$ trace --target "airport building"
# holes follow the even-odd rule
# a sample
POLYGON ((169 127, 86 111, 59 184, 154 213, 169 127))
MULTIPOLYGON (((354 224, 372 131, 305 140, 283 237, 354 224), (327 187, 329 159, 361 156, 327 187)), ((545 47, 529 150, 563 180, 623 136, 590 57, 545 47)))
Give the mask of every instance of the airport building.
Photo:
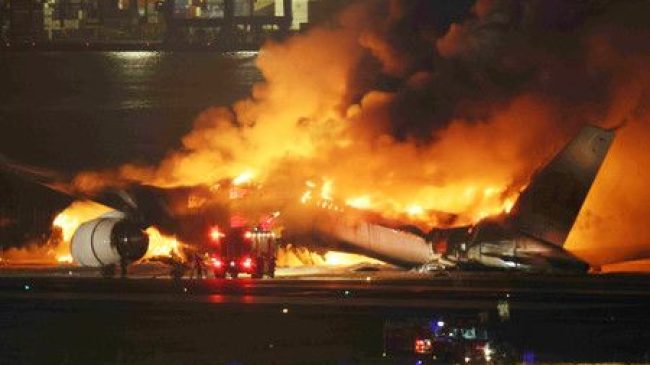
POLYGON ((75 43, 84 45, 97 44, 108 44, 116 42, 139 44, 163 43, 199 45, 221 45, 225 48, 256 48, 268 37, 281 37, 289 33, 306 29, 312 23, 321 22, 330 17, 350 0, 333 0, 0 0, 0 38, 7 44, 38 44, 75 43))

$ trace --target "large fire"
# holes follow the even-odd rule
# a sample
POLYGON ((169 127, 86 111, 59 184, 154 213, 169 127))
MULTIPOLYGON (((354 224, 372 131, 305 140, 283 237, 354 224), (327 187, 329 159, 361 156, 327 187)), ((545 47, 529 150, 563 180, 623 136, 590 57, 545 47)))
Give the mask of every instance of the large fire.
POLYGON ((328 251, 323 253, 319 253, 313 250, 288 244, 279 247, 277 254, 277 263, 278 267, 294 267, 327 266, 333 267, 338 266, 347 266, 359 264, 371 264, 382 265, 383 262, 357 254, 335 251, 328 251))
MULTIPOLYGON (((61 233, 62 239, 55 247, 34 248, 32 255, 37 255, 41 256, 43 262, 54 262, 64 264, 69 264, 74 262, 70 253, 70 242, 74 233, 82 223, 98 218, 112 210, 112 209, 97 203, 86 201, 79 201, 72 204, 56 216, 53 222, 53 226, 59 228, 61 233)), ((146 230, 149 238, 149 248, 145 257, 166 256, 174 253, 180 256, 182 244, 176 238, 162 234, 155 227, 151 227, 146 230)))
MULTIPOLYGON (((82 191, 96 190, 128 179, 160 187, 215 186, 228 179, 236 186, 254 184, 280 208, 287 200, 321 204, 325 209, 360 209, 425 229, 474 223, 485 217, 509 212, 531 175, 586 122, 610 127, 628 121, 620 132, 567 246, 597 264, 613 259, 609 251, 598 247, 624 247, 615 256, 621 259, 644 251, 642 245, 650 243, 650 231, 638 229, 638 220, 649 216, 650 196, 643 185, 650 177, 650 161, 644 149, 650 135, 648 106, 650 78, 648 71, 647 24, 639 20, 633 32, 626 31, 633 14, 643 14, 631 5, 581 2, 577 10, 560 2, 525 1, 525 9, 511 1, 479 0, 465 19, 439 32, 434 19, 421 16, 435 11, 433 3, 424 0, 359 2, 342 13, 337 24, 314 28, 282 43, 268 42, 256 61, 266 81, 253 86, 251 97, 228 107, 213 107, 198 115, 193 130, 182 139, 182 148, 169 154, 158 166, 125 165, 113 170, 78 174, 73 186, 82 191), (600 6, 610 6, 609 13, 594 11, 600 6)), ((175 239, 164 239, 159 254, 176 247, 175 239)), ((185 210, 205 205, 205 197, 181 207, 185 210)), ((58 222, 73 221, 82 217, 64 216, 58 222)))

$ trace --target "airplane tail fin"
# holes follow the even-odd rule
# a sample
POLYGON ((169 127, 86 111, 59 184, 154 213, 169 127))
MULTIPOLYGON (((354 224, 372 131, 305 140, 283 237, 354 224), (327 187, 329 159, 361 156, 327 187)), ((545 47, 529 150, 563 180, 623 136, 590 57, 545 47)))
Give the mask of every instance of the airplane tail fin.
POLYGON ((550 162, 533 177, 530 184, 521 194, 512 211, 511 218, 517 228, 526 234, 558 246, 563 246, 592 185, 613 140, 616 132, 612 129, 605 129, 590 125, 584 127, 550 162))

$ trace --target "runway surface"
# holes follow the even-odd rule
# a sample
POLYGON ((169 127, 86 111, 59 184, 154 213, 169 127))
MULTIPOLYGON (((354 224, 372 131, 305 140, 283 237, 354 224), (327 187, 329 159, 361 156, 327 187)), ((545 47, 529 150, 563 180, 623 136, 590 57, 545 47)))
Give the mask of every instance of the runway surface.
POLYGON ((532 355, 536 362, 643 362, 650 356, 650 277, 629 275, 551 276, 498 273, 419 273, 371 267, 280 270, 280 278, 259 280, 245 278, 234 280, 213 279, 173 281, 153 266, 133 267, 129 279, 103 279, 94 272, 70 267, 1 267, 0 273, 0 363, 78 364, 85 363, 134 364, 184 363, 209 364, 265 364, 269 363, 334 364, 414 363, 419 360, 434 361, 405 351, 393 351, 386 335, 388 323, 420 321, 443 318, 447 321, 478 321, 502 341, 517 349, 517 363, 532 355), (509 318, 500 317, 498 307, 508 307, 509 318))

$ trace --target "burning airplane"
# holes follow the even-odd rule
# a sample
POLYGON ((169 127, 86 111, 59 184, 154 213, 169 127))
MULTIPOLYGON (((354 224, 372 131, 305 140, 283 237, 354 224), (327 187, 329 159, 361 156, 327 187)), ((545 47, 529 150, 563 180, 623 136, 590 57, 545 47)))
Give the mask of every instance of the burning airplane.
MULTIPOLYGON (((123 266, 141 259, 147 251, 149 241, 145 229, 151 226, 160 227, 197 245, 205 244, 208 230, 216 225, 232 224, 233 216, 246 210, 246 205, 255 205, 255 211, 281 209, 264 220, 268 226, 280 215, 288 215, 280 223, 284 240, 328 248, 356 252, 405 267, 418 267, 441 263, 447 266, 474 267, 554 272, 585 272, 590 266, 562 248, 613 140, 615 131, 588 125, 541 170, 534 176, 509 213, 484 219, 474 225, 447 229, 434 229, 426 234, 381 222, 351 207, 338 207, 324 185, 321 199, 307 199, 308 194, 285 201, 276 201, 274 207, 263 200, 264 187, 254 188, 252 193, 241 187, 241 181, 231 181, 229 186, 199 193, 196 189, 161 189, 148 186, 131 186, 83 197, 116 209, 97 218, 80 224, 70 239, 72 258, 82 266, 103 267, 119 264, 123 266), (189 202, 203 199, 211 201, 199 211, 189 209, 187 215, 178 215, 179 210, 171 207, 180 201, 189 202)), ((10 165, 4 165, 5 171, 19 175, 21 171, 10 165)), ((58 184, 40 179, 40 183, 54 189, 58 184)), ((25 180, 34 176, 25 174, 25 180)))
POLYGON ((357 2, 343 12, 337 21, 264 47, 255 61, 264 81, 253 85, 250 97, 226 107, 212 107, 197 116, 193 129, 156 166, 128 163, 103 171, 88 171, 64 178, 4 161, 3 174, 10 177, 9 197, 27 180, 49 188, 37 194, 53 209, 28 211, 17 200, 1 207, 35 219, 42 224, 19 225, 13 214, 0 217, 0 232, 12 232, 1 239, 8 246, 53 236, 52 219, 74 199, 94 201, 119 212, 98 218, 106 209, 92 217, 77 213, 78 204, 62 212, 70 220, 58 219, 69 240, 78 225, 89 220, 82 243, 95 238, 112 248, 111 260, 134 261, 146 245, 146 238, 167 242, 154 251, 163 253, 204 242, 212 226, 228 227, 234 214, 258 225, 270 214, 280 213, 275 223, 287 242, 357 252, 408 267, 440 263, 452 266, 554 271, 585 271, 586 263, 573 255, 587 248, 597 250, 605 236, 609 246, 627 250, 600 250, 590 264, 649 256, 641 245, 649 240, 647 231, 636 228, 647 215, 647 166, 648 110, 647 35, 646 4, 599 1, 574 2, 505 1, 477 1, 468 14, 442 26, 436 23, 435 2, 421 0, 357 2), (584 200, 615 133, 608 128, 627 118, 629 123, 617 132, 617 139, 589 198, 584 200), (578 136, 544 168, 538 168, 572 136, 578 136), (636 171, 634 179, 620 179, 628 171, 636 171))
POLYGON ((522 191, 512 210, 508 213, 484 219, 473 225, 446 229, 433 229, 427 234, 408 232, 395 226, 391 228, 359 217, 335 211, 314 212, 307 229, 307 237, 293 238, 298 241, 312 239, 335 246, 337 243, 372 257, 404 266, 423 266, 440 263, 446 266, 458 266, 462 268, 487 268, 553 272, 585 272, 590 265, 562 248, 572 228, 614 137, 614 131, 591 126, 587 126, 541 170, 535 174, 527 188, 522 191))

